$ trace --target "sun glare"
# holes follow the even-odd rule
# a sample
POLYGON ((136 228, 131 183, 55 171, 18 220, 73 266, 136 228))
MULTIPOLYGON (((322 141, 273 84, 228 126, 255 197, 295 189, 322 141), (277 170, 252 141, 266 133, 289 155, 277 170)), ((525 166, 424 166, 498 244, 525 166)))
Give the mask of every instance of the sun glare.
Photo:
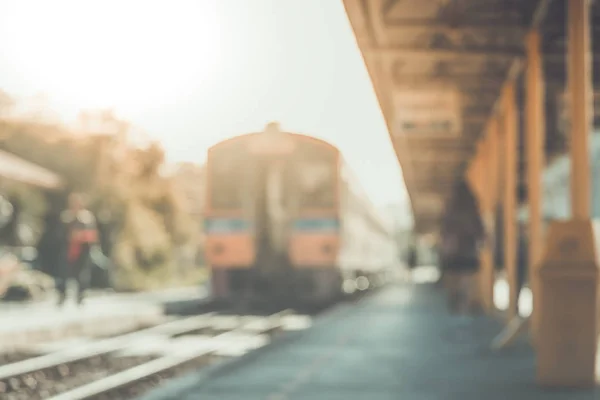
POLYGON ((220 36, 219 15, 213 1, 193 0, 150 1, 124 0, 83 1, 79 0, 41 0, 37 1, 17 0, 9 6, 5 25, 2 29, 4 35, 8 35, 8 55, 22 74, 37 88, 59 103, 78 108, 113 107, 123 110, 136 110, 175 101, 177 94, 209 83, 218 71, 221 58, 219 42, 220 36))

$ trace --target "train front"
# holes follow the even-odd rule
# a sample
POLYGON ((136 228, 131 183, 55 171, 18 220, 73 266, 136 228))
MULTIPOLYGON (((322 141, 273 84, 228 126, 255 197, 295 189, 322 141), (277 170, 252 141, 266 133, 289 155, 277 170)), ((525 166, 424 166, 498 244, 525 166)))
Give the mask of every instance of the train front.
POLYGON ((338 246, 337 193, 337 149, 323 142, 307 136, 279 132, 276 126, 270 125, 265 132, 240 136, 217 144, 209 150, 207 165, 208 174, 206 212, 207 257, 212 273, 212 291, 215 298, 241 304, 250 304, 256 301, 277 302, 318 302, 336 295, 340 286, 338 273, 334 272, 338 246))

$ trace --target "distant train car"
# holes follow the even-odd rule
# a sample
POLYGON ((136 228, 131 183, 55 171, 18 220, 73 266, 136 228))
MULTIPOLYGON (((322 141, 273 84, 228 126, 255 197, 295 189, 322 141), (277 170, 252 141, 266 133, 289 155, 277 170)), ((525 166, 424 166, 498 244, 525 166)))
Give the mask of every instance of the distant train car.
POLYGON ((337 149, 324 141, 304 135, 280 132, 277 124, 269 124, 264 132, 246 134, 218 143, 209 149, 207 161, 207 198, 205 215, 206 257, 212 273, 212 291, 215 298, 234 302, 249 303, 256 299, 318 303, 330 301, 341 295, 343 290, 364 289, 381 281, 383 273, 397 261, 396 247, 392 233, 385 226, 351 174, 337 149))

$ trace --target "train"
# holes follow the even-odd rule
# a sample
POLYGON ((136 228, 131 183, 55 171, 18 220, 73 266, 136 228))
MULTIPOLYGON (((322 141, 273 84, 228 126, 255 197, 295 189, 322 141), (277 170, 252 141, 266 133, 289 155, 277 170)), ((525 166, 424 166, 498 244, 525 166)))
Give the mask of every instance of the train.
POLYGON ((208 149, 206 169, 205 236, 206 240, 205 255, 211 276, 210 283, 213 299, 239 305, 269 302, 314 305, 326 304, 357 290, 365 290, 386 283, 398 262, 398 249, 392 227, 386 223, 373 205, 336 147, 320 139, 307 135, 282 131, 278 123, 269 123, 263 131, 245 134, 219 142, 208 149))

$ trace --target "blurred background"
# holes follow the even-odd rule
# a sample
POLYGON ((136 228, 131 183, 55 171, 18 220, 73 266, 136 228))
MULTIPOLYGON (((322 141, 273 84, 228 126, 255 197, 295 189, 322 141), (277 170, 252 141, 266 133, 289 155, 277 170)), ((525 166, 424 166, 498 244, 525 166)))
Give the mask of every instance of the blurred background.
MULTIPOLYGON (((304 1, 298 2, 232 0, 227 2, 203 1, 148 2, 0 0, 0 148, 3 152, 1 193, 3 197, 2 218, 7 245, 17 234, 26 267, 4 284, 5 301, 35 297, 51 290, 54 271, 46 270, 34 252, 48 227, 49 208, 63 208, 67 192, 85 192, 90 209, 98 219, 102 252, 107 260, 95 262, 111 268, 95 267, 93 287, 121 291, 137 291, 199 284, 206 279, 203 229, 207 149, 215 143, 240 134, 261 130, 268 121, 278 120, 287 131, 304 133, 326 140, 338 147, 373 201, 395 230, 401 254, 411 237, 412 217, 402 178, 379 107, 341 2, 304 1), (21 169, 13 172, 11 161, 21 169)), ((423 245, 419 261, 431 265, 429 246, 423 245)))

